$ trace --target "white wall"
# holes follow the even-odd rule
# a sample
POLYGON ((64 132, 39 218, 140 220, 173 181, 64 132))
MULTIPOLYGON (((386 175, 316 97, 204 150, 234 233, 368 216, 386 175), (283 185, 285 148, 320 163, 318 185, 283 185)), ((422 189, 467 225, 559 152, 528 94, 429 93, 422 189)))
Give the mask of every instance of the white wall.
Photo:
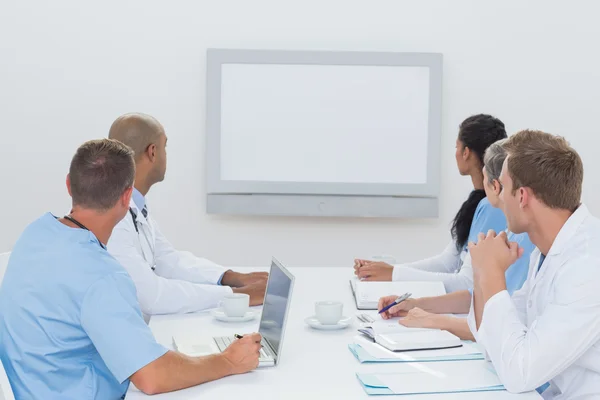
POLYGON ((70 208, 64 180, 72 154, 81 141, 106 135, 112 120, 123 112, 142 111, 154 115, 165 125, 169 139, 169 165, 166 181, 150 191, 150 206, 164 231, 178 247, 193 250, 224 264, 266 265, 271 254, 292 265, 350 265, 353 256, 392 253, 403 261, 432 254, 446 244, 450 220, 469 190, 469 179, 459 177, 454 164, 454 143, 458 125, 465 116, 480 112, 493 113, 505 121, 509 130, 536 128, 565 135, 580 152, 586 167, 585 199, 592 211, 600 214, 600 169, 598 124, 600 99, 600 53, 598 49, 600 4, 592 0, 580 1, 382 0, 378 1, 332 0, 172 1, 158 0, 83 2, 74 0, 36 1, 3 0, 0 12, 0 251, 11 248, 24 226, 47 210, 61 215, 70 208), (204 145, 205 98, 205 49, 209 47, 283 49, 440 52, 444 54, 443 137, 441 210, 439 220, 404 221, 398 220, 287 218, 252 218, 209 216, 205 214, 204 145))

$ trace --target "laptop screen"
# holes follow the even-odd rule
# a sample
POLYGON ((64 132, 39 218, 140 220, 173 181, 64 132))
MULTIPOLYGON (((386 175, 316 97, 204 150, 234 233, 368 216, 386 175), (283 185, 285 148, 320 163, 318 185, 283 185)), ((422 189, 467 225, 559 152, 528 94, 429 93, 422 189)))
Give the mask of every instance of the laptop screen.
POLYGON ((286 270, 274 259, 273 259, 266 291, 259 332, 268 341, 275 351, 278 356, 279 354, 287 311, 290 301, 293 278, 293 276, 286 270))

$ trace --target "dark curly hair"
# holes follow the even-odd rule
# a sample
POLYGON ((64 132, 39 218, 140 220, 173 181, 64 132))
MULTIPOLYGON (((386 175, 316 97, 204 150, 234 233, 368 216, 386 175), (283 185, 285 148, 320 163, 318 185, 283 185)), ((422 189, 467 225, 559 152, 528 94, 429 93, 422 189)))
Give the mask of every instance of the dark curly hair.
MULTIPOLYGON (((467 118, 460 124, 459 129, 458 139, 464 146, 469 148, 477 157, 482 168, 484 164, 483 158, 486 150, 490 145, 499 140, 507 138, 504 122, 488 114, 478 114, 467 118)), ((471 226, 477 206, 482 199, 486 197, 484 189, 475 189, 470 194, 457 213, 453 221, 451 231, 452 237, 456 244, 457 250, 460 251, 467 243, 471 226)))

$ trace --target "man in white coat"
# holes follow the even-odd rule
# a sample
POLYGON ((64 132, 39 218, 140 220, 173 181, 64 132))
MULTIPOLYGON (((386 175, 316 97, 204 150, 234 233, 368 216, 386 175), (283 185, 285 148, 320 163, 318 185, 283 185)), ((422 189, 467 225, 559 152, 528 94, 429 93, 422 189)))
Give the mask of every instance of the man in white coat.
POLYGON ((579 156, 563 138, 537 131, 522 131, 509 138, 504 146, 508 153, 500 178, 503 187, 502 196, 509 230, 516 233, 527 232, 533 244, 537 247, 531 255, 528 277, 522 288, 510 297, 506 291, 505 270, 523 253, 516 243, 508 242, 504 233, 497 235, 493 231, 479 235, 478 244, 469 244, 474 274, 474 301, 468 320, 470 329, 479 344, 483 345, 504 386, 511 392, 523 392, 537 389, 545 399, 600 399, 600 220, 591 215, 585 205, 581 204, 583 165, 579 156))
POLYGON ((196 257, 191 253, 177 250, 172 246, 159 229, 146 202, 145 196, 154 184, 163 180, 166 172, 166 151, 167 137, 161 124, 154 118, 148 115, 134 113, 121 116, 115 120, 110 129, 109 138, 118 140, 134 150, 136 165, 136 175, 129 213, 115 228, 108 244, 108 250, 126 269, 135 283, 142 312, 147 316, 151 315, 192 312, 217 307, 224 296, 233 292, 250 294, 250 305, 259 305, 263 302, 268 274, 264 272, 244 274, 228 270, 211 261, 196 257))

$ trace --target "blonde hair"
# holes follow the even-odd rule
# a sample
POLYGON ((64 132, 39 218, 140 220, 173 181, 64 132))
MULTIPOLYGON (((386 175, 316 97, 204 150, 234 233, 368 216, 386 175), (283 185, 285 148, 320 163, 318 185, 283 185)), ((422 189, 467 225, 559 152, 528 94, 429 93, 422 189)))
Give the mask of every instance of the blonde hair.
POLYGON ((574 211, 579 207, 581 200, 583 177, 583 164, 579 155, 563 137, 535 130, 523 130, 510 137, 506 143, 505 148, 508 154, 508 172, 513 182, 513 195, 520 187, 529 187, 538 199, 551 208, 574 211))

